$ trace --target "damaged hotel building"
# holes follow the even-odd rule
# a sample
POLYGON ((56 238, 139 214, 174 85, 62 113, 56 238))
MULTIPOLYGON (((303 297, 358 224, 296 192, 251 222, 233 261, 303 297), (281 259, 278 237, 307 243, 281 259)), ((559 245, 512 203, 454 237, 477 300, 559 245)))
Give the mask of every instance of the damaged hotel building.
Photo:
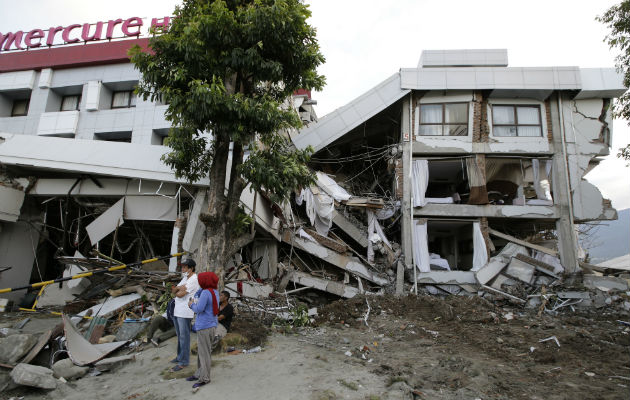
MULTIPOLYGON (((616 219, 616 211, 584 177, 609 151, 612 132, 610 102, 625 92, 620 75, 612 69, 586 69, 575 67, 508 68, 507 50, 423 51, 418 68, 403 69, 348 104, 318 120, 309 93, 297 93, 286 103, 300 113, 305 128, 288 134, 297 148, 315 148, 310 166, 317 175, 316 185, 296 191, 290 203, 273 205, 265 195, 245 190, 241 199, 246 212, 255 214, 255 239, 226 266, 227 286, 251 297, 303 287, 349 298, 360 293, 398 292, 422 288, 434 293, 467 291, 476 294, 479 287, 507 295, 510 280, 531 285, 576 272, 581 267, 575 225, 583 222, 616 219)), ((128 48, 137 43, 146 48, 149 39, 139 37, 140 18, 131 18, 113 25, 123 40, 72 44, 82 30, 78 24, 58 32, 65 42, 45 48, 0 52, 0 287, 9 288, 52 279, 102 265, 108 256, 126 263, 187 250, 204 265, 204 226, 198 218, 204 212, 207 180, 190 184, 177 178, 160 158, 170 150, 162 144, 170 127, 164 116, 167 105, 138 99, 132 91, 141 77, 125 55, 128 48)), ((1 295, 16 301, 25 293, 15 292, 1 295)), ((168 264, 154 268, 175 271, 175 258, 168 264)), ((29 42, 42 37, 28 33, 29 42)), ((106 22, 102 28, 112 35, 106 22)))

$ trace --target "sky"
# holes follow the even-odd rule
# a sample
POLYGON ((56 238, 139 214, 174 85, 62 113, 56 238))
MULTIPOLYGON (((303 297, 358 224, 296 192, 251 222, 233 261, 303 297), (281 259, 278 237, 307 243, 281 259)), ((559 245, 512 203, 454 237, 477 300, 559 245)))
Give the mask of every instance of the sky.
MULTIPOLYGON (((619 1, 603 0, 530 0, 526 1, 502 0, 307 0, 312 12, 310 23, 317 29, 319 44, 327 62, 318 71, 327 77, 327 86, 320 92, 313 93, 313 98, 318 101, 317 112, 320 117, 350 102, 402 68, 416 67, 422 50, 500 48, 508 49, 509 67, 547 66, 614 67, 614 54, 603 41, 608 29, 594 18, 619 1)), ((171 15, 177 0, 116 0, 98 1, 72 0, 0 0, 0 32, 32 29, 133 17, 151 18, 171 15)), ((630 208, 630 167, 616 156, 618 148, 623 147, 630 142, 630 129, 626 120, 615 120, 613 124, 613 140, 611 154, 587 176, 618 209, 630 208)))

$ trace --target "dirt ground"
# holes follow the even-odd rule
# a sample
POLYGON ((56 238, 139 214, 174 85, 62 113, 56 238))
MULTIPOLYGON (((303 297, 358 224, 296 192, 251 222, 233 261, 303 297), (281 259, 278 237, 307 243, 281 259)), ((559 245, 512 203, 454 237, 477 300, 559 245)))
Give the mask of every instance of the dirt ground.
MULTIPOLYGON (((628 315, 603 309, 577 312, 568 311, 558 316, 542 315, 517 307, 495 305, 477 297, 450 297, 445 299, 409 296, 404 298, 384 297, 357 298, 334 302, 320 309, 315 326, 295 329, 290 333, 276 327, 259 354, 221 354, 213 358, 212 382, 193 395, 190 383, 181 378, 192 374, 192 367, 176 376, 167 372, 177 345, 173 337, 159 348, 145 347, 135 359, 99 376, 87 376, 48 392, 21 388, 0 395, 1 399, 22 396, 26 399, 168 399, 183 396, 190 398, 259 399, 591 399, 630 399, 630 329, 616 321, 630 319, 628 315), (556 340, 539 341, 555 336, 556 340), (369 302, 370 311, 365 322, 369 302)), ((258 330, 244 322, 241 328, 258 330)))

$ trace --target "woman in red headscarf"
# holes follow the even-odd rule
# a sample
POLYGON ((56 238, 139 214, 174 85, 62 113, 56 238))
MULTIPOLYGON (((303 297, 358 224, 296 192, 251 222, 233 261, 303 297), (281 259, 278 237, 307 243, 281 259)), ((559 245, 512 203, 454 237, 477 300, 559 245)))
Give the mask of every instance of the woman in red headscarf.
POLYGON ((192 386, 195 391, 202 386, 210 382, 211 358, 211 353, 217 325, 217 318, 219 311, 219 294, 217 290, 218 278, 214 272, 202 272, 197 275, 199 284, 201 288, 189 302, 189 306, 196 314, 195 324, 193 330, 197 332, 198 348, 198 368, 195 375, 185 378, 189 381, 198 381, 192 386))

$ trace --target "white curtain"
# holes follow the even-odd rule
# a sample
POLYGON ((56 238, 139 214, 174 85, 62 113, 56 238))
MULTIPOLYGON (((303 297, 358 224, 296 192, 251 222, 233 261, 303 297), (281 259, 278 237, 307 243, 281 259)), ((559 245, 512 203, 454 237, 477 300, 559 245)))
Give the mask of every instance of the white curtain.
POLYGON ((551 169, 551 160, 546 160, 542 170, 539 159, 533 159, 532 162, 533 178, 535 191, 537 195, 537 199, 542 200, 547 200, 552 201, 551 191, 551 187, 549 179, 549 173, 551 169))
POLYGON ((428 185, 429 175, 428 164, 428 160, 414 160, 412 163, 412 185, 414 201, 414 207, 423 207, 426 203, 425 196, 428 185))
POLYGON ((300 205, 305 202, 306 209, 311 225, 315 227, 316 231, 322 236, 326 236, 332 225, 332 216, 334 209, 334 202, 332 198, 324 193, 314 194, 310 188, 305 188, 296 199, 296 203, 300 205))
POLYGON ((420 272, 430 272, 430 261, 428 249, 428 238, 426 221, 415 220, 413 228, 413 254, 414 264, 420 272))
POLYGON ((473 245, 474 249, 473 258, 473 266, 471 271, 477 271, 487 264, 488 260, 488 256, 487 251, 485 240, 480 228, 480 222, 473 222, 473 245))
POLYGON ((368 245, 367 256, 368 262, 373 263, 374 259, 374 255, 373 244, 381 241, 391 249, 392 247, 390 243, 386 237, 376 217, 375 213, 371 210, 367 208, 368 224, 368 245))
POLYGON ((348 200, 351 196, 345 189, 338 185, 336 181, 335 181, 327 175, 322 172, 316 172, 317 180, 317 185, 321 188, 328 194, 333 197, 337 201, 343 201, 348 200))
POLYGON ((420 110, 421 108, 421 123, 436 123, 438 124, 443 123, 442 118, 442 105, 441 104, 437 105, 421 105, 420 110))

